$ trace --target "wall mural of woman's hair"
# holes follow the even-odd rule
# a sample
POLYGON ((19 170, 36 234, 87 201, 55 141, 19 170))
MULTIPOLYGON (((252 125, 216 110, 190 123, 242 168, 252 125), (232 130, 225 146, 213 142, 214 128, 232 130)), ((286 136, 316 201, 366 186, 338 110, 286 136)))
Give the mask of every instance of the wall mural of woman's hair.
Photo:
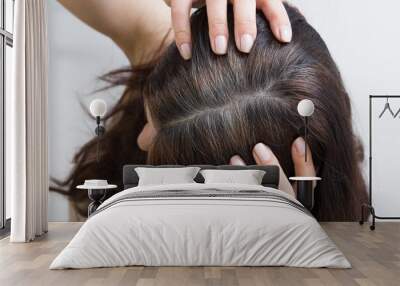
MULTIPOLYGON (((144 101, 158 131, 147 157, 147 162, 151 164, 227 164, 232 155, 240 155, 247 164, 255 164, 251 151, 256 143, 262 142, 269 146, 279 159, 285 173, 289 176, 295 175, 290 151, 292 142, 302 134, 302 119, 297 112, 297 103, 303 99, 311 99, 315 105, 315 112, 309 123, 309 142, 318 174, 322 179, 316 189, 314 214, 318 220, 354 220, 358 218, 361 204, 367 201, 366 187, 362 176, 360 162, 364 159, 361 145, 353 133, 350 100, 342 81, 341 76, 324 42, 296 8, 285 4, 293 27, 293 38, 290 44, 282 44, 275 40, 269 26, 261 12, 257 14, 257 37, 250 54, 243 54, 236 49, 233 37, 229 40, 227 56, 214 55, 210 46, 206 10, 202 7, 191 16, 193 52, 190 62, 182 59, 175 45, 171 44, 163 54, 152 64, 110 74, 108 78, 115 84, 127 84, 127 90, 109 115, 106 134, 102 137, 102 163, 95 165, 95 140, 88 142, 75 157, 75 168, 63 184, 71 189, 85 179, 103 177, 121 186, 122 166, 128 163, 145 163, 147 154, 139 150, 136 140, 145 123, 144 101)), ((229 35, 233 35, 233 18, 232 7, 228 6, 229 35)), ((76 202, 84 202, 81 207, 87 204, 83 196, 74 193, 72 197, 76 202)))

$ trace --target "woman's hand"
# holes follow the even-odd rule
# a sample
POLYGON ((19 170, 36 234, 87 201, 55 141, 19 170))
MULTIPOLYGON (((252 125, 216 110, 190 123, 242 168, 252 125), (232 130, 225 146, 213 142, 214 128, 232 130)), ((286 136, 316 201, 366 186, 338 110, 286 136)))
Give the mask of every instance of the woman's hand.
MULTIPOLYGON (((175 35, 176 44, 183 58, 187 60, 191 58, 191 41, 190 18, 190 12, 192 7, 197 7, 205 4, 207 8, 209 27, 209 35, 212 48, 215 53, 221 55, 226 53, 229 34, 227 24, 227 0, 164 0, 171 8, 172 24, 175 35)), ((256 9, 261 9, 269 22, 273 33, 278 40, 285 43, 290 42, 292 37, 292 31, 289 18, 285 8, 281 0, 229 0, 233 4, 234 10, 235 40, 237 48, 244 53, 249 53, 252 47, 257 34, 256 23, 256 9)))
MULTIPOLYGON (((289 181, 286 175, 283 171, 278 160, 269 147, 262 143, 257 143, 253 149, 253 156, 258 166, 259 165, 274 165, 279 166, 280 171, 279 188, 281 190, 296 197, 296 189, 295 184, 292 185, 289 181)), ((292 158, 294 163, 295 171, 295 176, 299 176, 316 177, 316 170, 313 163, 312 154, 310 150, 307 145, 307 163, 304 158, 305 150, 305 143, 303 138, 299 137, 293 142, 291 150, 292 158)), ((236 155, 231 158, 230 163, 232 165, 246 165, 245 162, 238 156, 236 155)))

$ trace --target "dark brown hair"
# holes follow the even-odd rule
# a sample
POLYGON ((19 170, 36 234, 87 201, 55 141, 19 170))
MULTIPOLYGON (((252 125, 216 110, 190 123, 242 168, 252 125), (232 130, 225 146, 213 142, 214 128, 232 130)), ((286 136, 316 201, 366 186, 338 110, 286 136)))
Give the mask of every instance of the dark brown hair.
MULTIPOLYGON (((249 165, 254 163, 251 151, 256 143, 263 142, 271 148, 278 158, 287 176, 295 175, 290 151, 292 142, 302 134, 303 122, 296 109, 298 102, 306 97, 314 102, 316 109, 310 121, 310 145, 319 176, 323 178, 316 188, 316 202, 313 213, 320 220, 354 220, 358 218, 361 204, 367 200, 366 189, 359 163, 362 158, 362 150, 353 132, 350 101, 339 72, 324 42, 319 35, 307 22, 297 9, 286 5, 293 28, 293 38, 290 44, 282 44, 276 41, 262 13, 257 13, 257 37, 250 54, 240 53, 235 46, 234 39, 230 38, 227 56, 217 56, 211 50, 208 33, 206 8, 198 9, 191 17, 193 41, 193 55, 190 61, 183 60, 174 44, 170 45, 157 61, 146 67, 130 69, 128 78, 118 73, 116 79, 128 84, 128 89, 110 114, 111 122, 102 141, 102 162, 96 166, 94 153, 95 141, 91 141, 82 148, 75 158, 76 166, 66 182, 71 187, 88 178, 101 176, 121 185, 122 166, 127 163, 143 163, 147 156, 137 148, 136 138, 145 123, 143 107, 145 101, 158 132, 147 157, 147 162, 153 164, 227 164, 232 155, 239 154, 249 165)), ((233 11, 229 5, 228 14, 230 33, 233 36, 233 11)))

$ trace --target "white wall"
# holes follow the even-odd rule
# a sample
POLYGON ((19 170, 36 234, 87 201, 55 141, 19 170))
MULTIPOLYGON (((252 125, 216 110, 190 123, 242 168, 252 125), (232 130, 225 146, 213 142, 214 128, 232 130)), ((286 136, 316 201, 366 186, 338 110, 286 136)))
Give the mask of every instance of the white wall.
MULTIPOLYGON (((400 94, 400 18, 398 14, 400 7, 400 1, 388 0, 375 1, 371 0, 326 0, 322 1, 310 0, 293 0, 289 2, 298 6, 310 22, 320 33, 326 42, 341 71, 353 104, 355 129, 362 136, 367 152, 368 128, 368 94, 400 94)), ((127 63, 120 51, 107 39, 88 28, 73 17, 54 1, 49 0, 50 76, 49 123, 50 163, 51 175, 57 177, 65 176, 69 170, 72 156, 79 146, 92 136, 93 123, 85 117, 78 103, 77 98, 89 93, 98 86, 96 76, 127 63)), ((376 165, 374 176, 374 202, 379 215, 400 215, 400 190, 395 189, 398 185, 396 178, 400 165, 400 152, 397 147, 400 142, 400 119, 385 118, 376 122, 374 138, 378 138, 374 146, 376 165)), ((67 205, 54 204, 54 197, 50 197, 50 214, 57 214, 56 219, 64 219, 66 215, 59 211, 63 206, 66 211, 67 205)), ((385 102, 377 102, 377 108, 374 112, 375 118, 385 102)), ((400 107, 400 102, 392 102, 396 110, 400 107)))
MULTIPOLYGON (((91 99, 99 96, 112 102, 122 91, 117 89, 92 95, 93 91, 104 85, 96 78, 114 69, 128 65, 128 62, 122 52, 107 38, 88 27, 62 7, 57 1, 48 0, 48 21, 49 49, 50 55, 49 64, 49 168, 51 177, 64 178, 70 170, 73 156, 80 146, 94 135, 95 121, 88 117, 79 102, 87 106, 91 99)), ((50 191, 49 204, 49 220, 67 220, 69 216, 68 209, 68 201, 61 196, 50 191)))

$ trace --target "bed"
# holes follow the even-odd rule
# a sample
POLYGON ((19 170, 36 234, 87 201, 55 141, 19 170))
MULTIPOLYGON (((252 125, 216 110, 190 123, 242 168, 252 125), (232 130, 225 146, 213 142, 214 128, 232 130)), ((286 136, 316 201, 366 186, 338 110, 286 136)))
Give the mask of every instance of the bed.
MULTIPOLYGON (((138 265, 151 266, 276 266, 350 268, 350 264, 342 253, 330 239, 307 209, 297 200, 277 189, 279 178, 279 169, 274 166, 197 166, 202 169, 237 170, 261 170, 265 172, 260 185, 251 185, 232 183, 205 183, 202 175, 197 173, 193 183, 178 184, 138 185, 139 179, 137 172, 139 165, 129 165, 124 167, 123 174, 124 190, 103 202, 97 210, 85 223, 71 241, 50 265, 50 269, 112 267, 138 265)), ((181 166, 161 166, 165 168, 178 168, 181 166)))

